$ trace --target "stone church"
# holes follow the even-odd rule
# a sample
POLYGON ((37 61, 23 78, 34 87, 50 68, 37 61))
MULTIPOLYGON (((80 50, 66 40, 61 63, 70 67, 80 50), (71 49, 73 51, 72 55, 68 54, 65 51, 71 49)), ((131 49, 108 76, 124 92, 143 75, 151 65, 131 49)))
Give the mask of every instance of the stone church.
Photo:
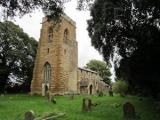
POLYGON ((69 92, 73 92, 76 94, 94 94, 98 91, 106 91, 108 87, 105 83, 101 81, 101 77, 99 76, 97 72, 86 69, 80 68, 78 66, 78 44, 76 40, 76 23, 66 15, 62 15, 59 22, 52 21, 48 21, 44 17, 42 21, 42 26, 40 36, 37 52, 35 63, 31 85, 31 93, 42 94, 43 97, 48 89, 49 90, 54 94, 62 95, 67 94, 71 93, 69 92))

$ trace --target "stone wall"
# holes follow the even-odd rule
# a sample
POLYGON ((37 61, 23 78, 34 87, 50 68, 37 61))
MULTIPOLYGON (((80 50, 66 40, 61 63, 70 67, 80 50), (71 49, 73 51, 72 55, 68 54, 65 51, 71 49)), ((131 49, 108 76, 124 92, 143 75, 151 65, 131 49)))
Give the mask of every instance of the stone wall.
MULTIPOLYGON (((33 77, 31 85, 31 93, 35 93, 42 94, 44 90, 45 91, 43 86, 47 85, 52 93, 59 94, 63 94, 67 93, 70 89, 76 92, 77 92, 77 67, 78 61, 77 50, 76 33, 76 29, 75 22, 65 15, 63 15, 60 22, 56 23, 54 21, 50 21, 50 22, 46 21, 46 18, 43 19, 41 33, 38 46, 34 69, 33 73, 33 77), (47 62, 51 67, 51 79, 47 81, 44 81, 44 67, 47 62), (68 30, 67 38, 68 39, 64 40, 64 32, 66 29, 68 30), (53 30, 52 35, 49 35, 50 31, 51 28, 53 30)), ((45 75, 49 75, 48 73, 45 75)))
POLYGON ((86 69, 78 68, 78 44, 76 40, 76 25, 74 21, 70 19, 67 15, 62 15, 59 22, 50 21, 49 23, 46 19, 47 18, 43 18, 41 32, 38 46, 36 58, 35 63, 31 85, 31 93, 41 94, 44 96, 48 89, 51 93, 56 94, 62 95, 67 94, 71 92, 82 94, 94 94, 99 90, 105 90, 105 84, 100 81, 101 79, 97 72, 86 69))
POLYGON ((87 69, 81 68, 79 68, 78 71, 78 92, 81 94, 96 94, 96 93, 98 89, 98 84, 101 79, 101 78, 97 72, 87 69))

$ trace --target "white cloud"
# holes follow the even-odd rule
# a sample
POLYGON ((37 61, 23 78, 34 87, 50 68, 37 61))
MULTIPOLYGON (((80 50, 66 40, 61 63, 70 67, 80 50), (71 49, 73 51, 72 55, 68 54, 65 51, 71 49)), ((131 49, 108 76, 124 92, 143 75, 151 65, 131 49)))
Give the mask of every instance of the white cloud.
POLYGON ((40 34, 41 25, 42 19, 44 16, 41 10, 36 10, 35 12, 28 15, 26 15, 21 18, 18 17, 13 20, 13 22, 14 22, 20 26, 22 29, 23 27, 24 32, 28 33, 29 35, 29 36, 33 37, 37 40, 39 40, 40 34))

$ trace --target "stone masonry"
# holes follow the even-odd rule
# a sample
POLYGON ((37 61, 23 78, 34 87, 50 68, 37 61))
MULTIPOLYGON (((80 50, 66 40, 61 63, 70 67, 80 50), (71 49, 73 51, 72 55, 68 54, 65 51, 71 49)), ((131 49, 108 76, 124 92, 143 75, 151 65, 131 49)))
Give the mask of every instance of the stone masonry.
MULTIPOLYGON (((84 78, 82 79, 83 74, 82 70, 85 71, 82 69, 78 68, 78 44, 76 40, 76 23, 72 20, 66 15, 62 15, 59 22, 55 23, 54 21, 47 21, 46 18, 43 18, 41 32, 38 46, 36 58, 35 63, 31 85, 31 93, 42 94, 43 97, 48 89, 52 94, 56 94, 61 95, 67 94, 71 91, 75 93, 81 93, 81 92, 80 81, 85 79, 84 78)), ((89 91, 91 92, 86 92, 90 94, 95 93, 96 89, 97 89, 95 85, 96 81, 100 81, 100 77, 99 77, 98 73, 97 73, 93 71, 89 71, 86 73, 90 72, 90 75, 88 79, 89 83, 94 83, 90 89, 88 86, 92 84, 86 84, 89 91)), ((87 80, 86 77, 85 80, 87 80)))

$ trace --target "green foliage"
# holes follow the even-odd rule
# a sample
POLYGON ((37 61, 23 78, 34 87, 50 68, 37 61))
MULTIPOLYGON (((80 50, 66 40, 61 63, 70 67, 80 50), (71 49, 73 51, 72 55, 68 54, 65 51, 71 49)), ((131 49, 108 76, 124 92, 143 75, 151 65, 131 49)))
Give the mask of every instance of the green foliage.
POLYGON ((98 72, 99 74, 102 78, 105 83, 110 84, 110 80, 111 81, 109 77, 111 76, 110 70, 109 69, 106 63, 102 61, 96 60, 91 60, 86 64, 85 68, 98 72))
POLYGON ((32 12, 33 10, 41 8, 45 14, 46 15, 50 18, 54 18, 59 16, 63 11, 63 3, 66 1, 60 0, 31 0, 33 1, 29 0, 21 0, 23 1, 15 0, 11 0, 9 1, 5 0, 1 0, 0 3, 0 7, 2 11, 3 9, 4 17, 13 17, 18 15, 21 16, 32 12))
POLYGON ((125 96, 128 90, 128 85, 125 81, 119 80, 114 83, 113 84, 113 90, 115 93, 119 93, 121 96, 125 96))
POLYGON ((80 10, 89 10, 92 5, 92 4, 94 0, 78 0, 78 2, 77 9, 80 10))
POLYGON ((126 96, 125 98, 114 95, 114 97, 105 96, 101 97, 94 96, 90 96, 90 100, 91 99, 93 104, 97 102, 97 105, 92 107, 92 110, 89 112, 82 112, 82 100, 85 96, 75 96, 75 100, 70 100, 69 101, 68 96, 55 96, 56 101, 57 99, 57 104, 54 104, 50 102, 48 102, 46 98, 39 96, 18 95, 4 95, 6 96, 0 98, 0 108, 1 106, 0 113, 0 120, 23 120, 24 118, 24 113, 29 110, 33 110, 35 112, 36 116, 44 116, 49 113, 55 112, 56 113, 64 113, 66 114, 64 118, 57 119, 60 120, 111 120, 124 120, 122 109, 122 106, 125 102, 130 101, 135 107, 136 113, 140 115, 141 119, 139 120, 154 120, 159 120, 160 116, 160 114, 159 113, 154 111, 153 107, 152 100, 148 98, 143 98, 143 101, 139 101, 139 97, 133 96, 126 96))
MULTIPOLYGON (((63 12, 65 2, 66 3, 70 1, 71 0, 8 0, 1 0, 0 3, 0 10, 3 14, 3 18, 19 16, 23 16, 24 15, 32 12, 36 9, 42 9, 45 15, 50 19, 55 19, 59 18, 59 17, 63 12)), ((77 3, 77 9, 82 10, 86 10, 84 9, 90 8, 90 7, 93 2, 93 0, 78 0, 77 3)))
POLYGON ((37 46, 37 41, 33 38, 30 37, 25 33, 23 31, 20 27, 11 22, 7 21, 3 22, 0 22, 0 57, 1 61, 0 66, 0 91, 1 93, 4 89, 7 83, 12 82, 9 80, 14 79, 15 81, 13 82, 18 82, 25 83, 23 87, 24 87, 24 89, 29 88, 32 77, 32 73, 33 69, 37 46))
POLYGON ((118 49, 118 54, 123 58, 120 63, 119 62, 120 67, 116 69, 116 73, 119 78, 122 78, 128 82, 132 90, 135 91, 135 87, 140 90, 136 92, 141 92, 143 89, 149 93, 155 94, 160 93, 160 70, 159 72, 160 64, 159 65, 160 57, 156 56, 160 54, 160 32, 159 28, 160 20, 159 22, 160 16, 160 4, 159 0, 153 0, 155 1, 147 0, 95 0, 95 1, 91 9, 91 18, 88 22, 88 31, 91 38, 92 45, 100 52, 103 54, 105 61, 109 62, 111 56, 112 58, 115 51, 115 45, 118 49))

